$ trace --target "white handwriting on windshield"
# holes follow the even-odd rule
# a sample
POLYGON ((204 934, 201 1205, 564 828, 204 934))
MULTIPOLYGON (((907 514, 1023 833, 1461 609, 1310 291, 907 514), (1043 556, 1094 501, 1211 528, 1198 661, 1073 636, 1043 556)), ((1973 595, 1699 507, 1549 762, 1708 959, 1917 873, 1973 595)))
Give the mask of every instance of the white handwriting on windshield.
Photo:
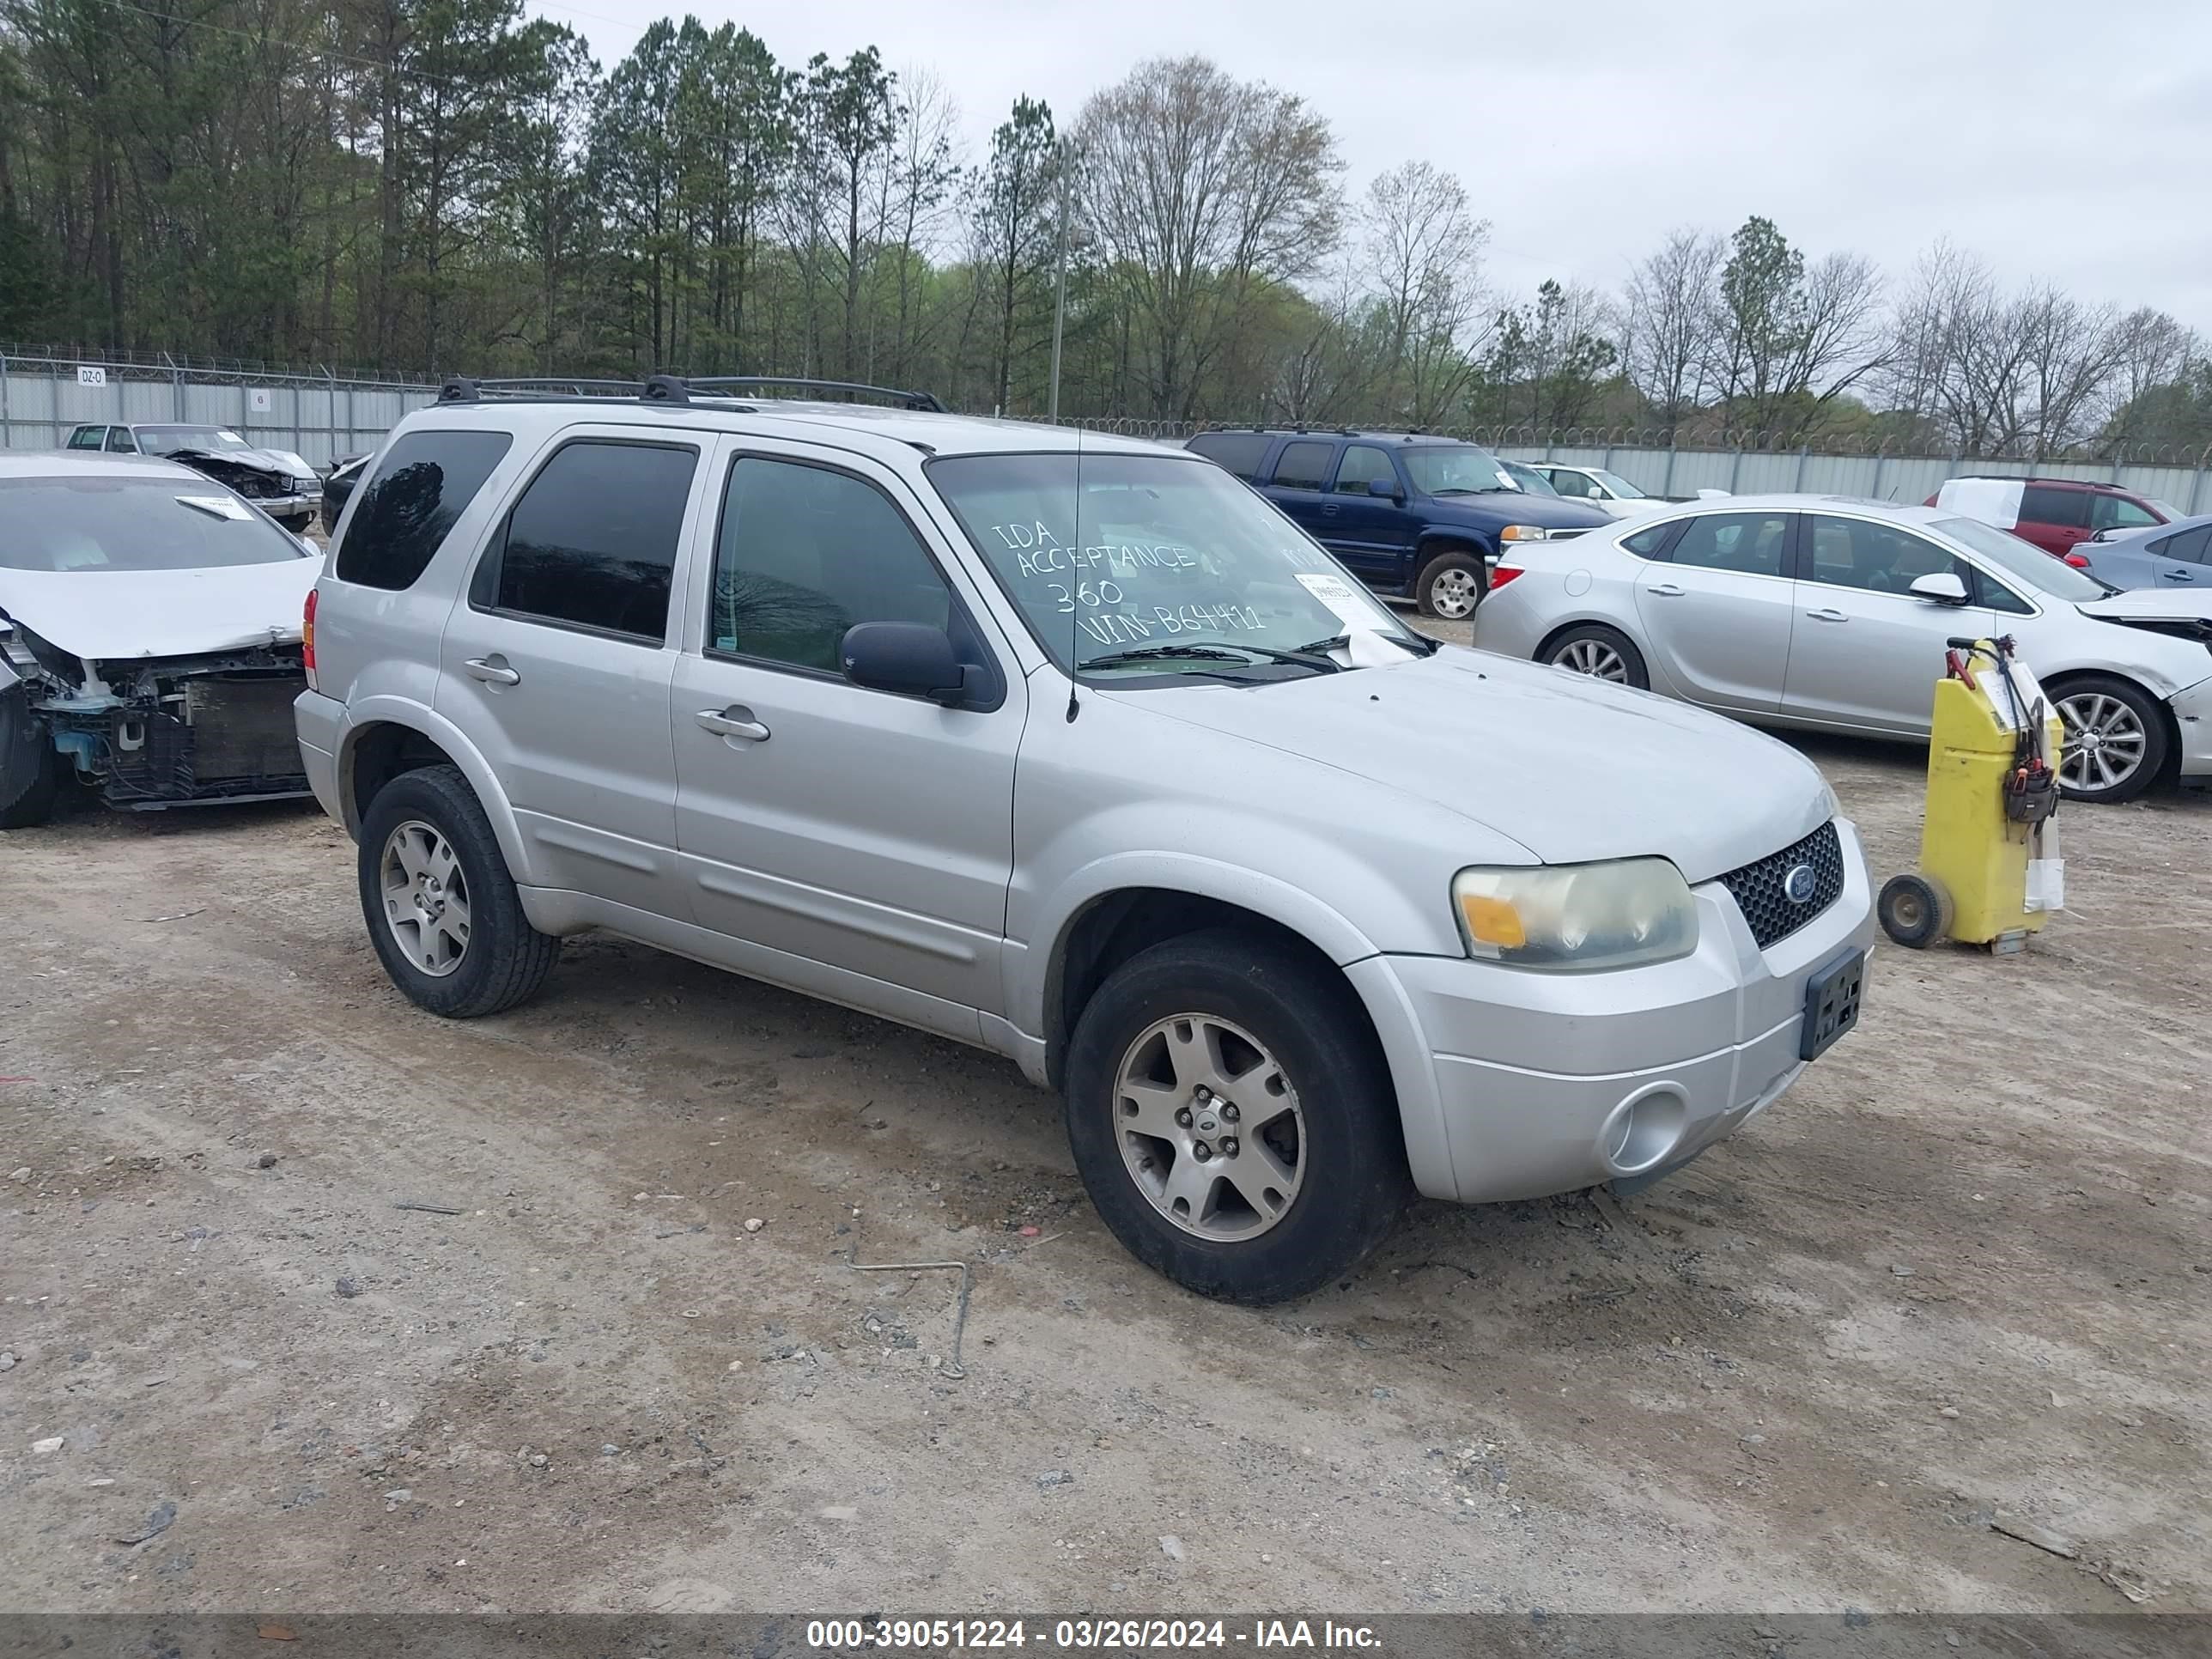
POLYGON ((1115 543, 1079 547, 1062 542, 1041 520, 991 526, 991 532, 1006 550, 1016 552, 1018 570, 1023 577, 1033 580, 1055 574, 1104 569, 1129 574, 1143 570, 1170 571, 1200 568, 1200 562, 1190 549, 1176 544, 1115 543))
POLYGON ((1152 640, 1156 635, 1170 636, 1185 634, 1220 634, 1262 629, 1264 624, 1258 612, 1250 607, 1193 604, 1176 607, 1152 606, 1148 616, 1143 611, 1103 611, 1079 617, 1079 625, 1101 645, 1134 645, 1152 640))

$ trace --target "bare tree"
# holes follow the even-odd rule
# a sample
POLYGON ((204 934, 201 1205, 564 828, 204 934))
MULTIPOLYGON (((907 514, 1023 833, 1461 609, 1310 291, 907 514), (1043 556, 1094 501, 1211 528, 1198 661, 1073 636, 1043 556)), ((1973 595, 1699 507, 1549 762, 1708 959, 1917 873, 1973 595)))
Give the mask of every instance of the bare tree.
POLYGON ((1261 83, 1239 82, 1206 59, 1152 59, 1087 102, 1078 126, 1085 220, 1098 240, 1097 257, 1114 272, 1133 320, 1152 412, 1176 419, 1193 416, 1209 367, 1236 342, 1249 296, 1259 284, 1292 283, 1310 273, 1336 242, 1338 161, 1328 123, 1297 99, 1261 83))
POLYGON ((2191 362, 2200 354, 2197 337, 2167 313, 2146 307, 2130 311, 2118 325, 2116 369, 2109 392, 2111 410, 2104 423, 2104 436, 2114 442, 2141 441, 2148 434, 2142 429, 2155 392, 2185 380, 2191 362))
POLYGON ((1366 238, 1363 270, 1378 295, 1387 342, 1381 397, 1389 415, 1423 425, 1433 423, 1458 400, 1473 371, 1466 335, 1490 308, 1480 274, 1490 225, 1473 216, 1463 185, 1456 177, 1425 161, 1408 161, 1378 176, 1370 187, 1360 215, 1366 238))
POLYGON ((1687 420, 1705 401, 1707 368, 1713 357, 1717 283, 1725 256, 1724 244, 1717 234, 1686 228, 1671 231, 1663 245, 1634 267, 1626 288, 1623 356, 1628 376, 1662 423, 1671 428, 1687 420))
POLYGON ((2153 312, 2121 319, 2112 307, 2091 307, 2039 281, 2007 296, 1982 260, 1941 242, 1922 259, 1893 325, 1887 383, 1897 407, 1930 420, 1962 453, 2042 457, 2087 438, 2109 418, 2117 395, 2177 373, 2187 353, 2186 335, 2153 312))

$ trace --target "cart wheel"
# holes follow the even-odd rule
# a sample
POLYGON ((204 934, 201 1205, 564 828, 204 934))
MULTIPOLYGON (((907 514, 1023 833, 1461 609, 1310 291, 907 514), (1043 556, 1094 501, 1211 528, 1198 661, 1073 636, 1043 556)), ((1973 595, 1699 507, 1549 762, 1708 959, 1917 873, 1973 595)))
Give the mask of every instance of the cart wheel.
POLYGON ((1882 928, 1892 940, 1908 948, 1921 949, 1949 934, 1954 913, 1950 896, 1938 882, 1915 872, 1894 876, 1883 885, 1877 902, 1877 915, 1882 928))

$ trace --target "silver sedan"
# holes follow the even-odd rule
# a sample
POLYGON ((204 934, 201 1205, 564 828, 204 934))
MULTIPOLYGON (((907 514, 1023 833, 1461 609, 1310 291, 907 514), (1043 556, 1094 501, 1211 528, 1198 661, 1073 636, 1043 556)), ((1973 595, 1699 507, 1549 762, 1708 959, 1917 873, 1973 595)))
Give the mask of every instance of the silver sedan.
POLYGON ((2009 534, 1939 509, 1832 497, 1787 495, 1729 499, 1681 508, 1554 544, 1520 545, 1497 568, 1474 626, 1477 647, 1641 688, 1761 724, 1925 741, 1948 639, 2011 634, 2067 725, 2061 784, 2076 799, 2130 799, 2163 776, 2212 775, 2212 594, 2150 591, 2120 592, 2009 534))

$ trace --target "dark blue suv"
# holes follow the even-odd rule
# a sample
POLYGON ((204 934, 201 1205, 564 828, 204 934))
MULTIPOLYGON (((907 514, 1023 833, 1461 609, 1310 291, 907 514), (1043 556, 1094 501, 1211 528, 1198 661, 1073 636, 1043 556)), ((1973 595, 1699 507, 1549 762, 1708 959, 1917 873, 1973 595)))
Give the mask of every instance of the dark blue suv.
POLYGON ((1472 443, 1429 435, 1357 431, 1245 429, 1217 429, 1195 435, 1186 445, 1255 487, 1377 591, 1413 598, 1425 615, 1455 620, 1470 617, 1487 586, 1486 566, 1504 544, 1571 537, 1615 522, 1600 509, 1522 490, 1496 457, 1472 443))

